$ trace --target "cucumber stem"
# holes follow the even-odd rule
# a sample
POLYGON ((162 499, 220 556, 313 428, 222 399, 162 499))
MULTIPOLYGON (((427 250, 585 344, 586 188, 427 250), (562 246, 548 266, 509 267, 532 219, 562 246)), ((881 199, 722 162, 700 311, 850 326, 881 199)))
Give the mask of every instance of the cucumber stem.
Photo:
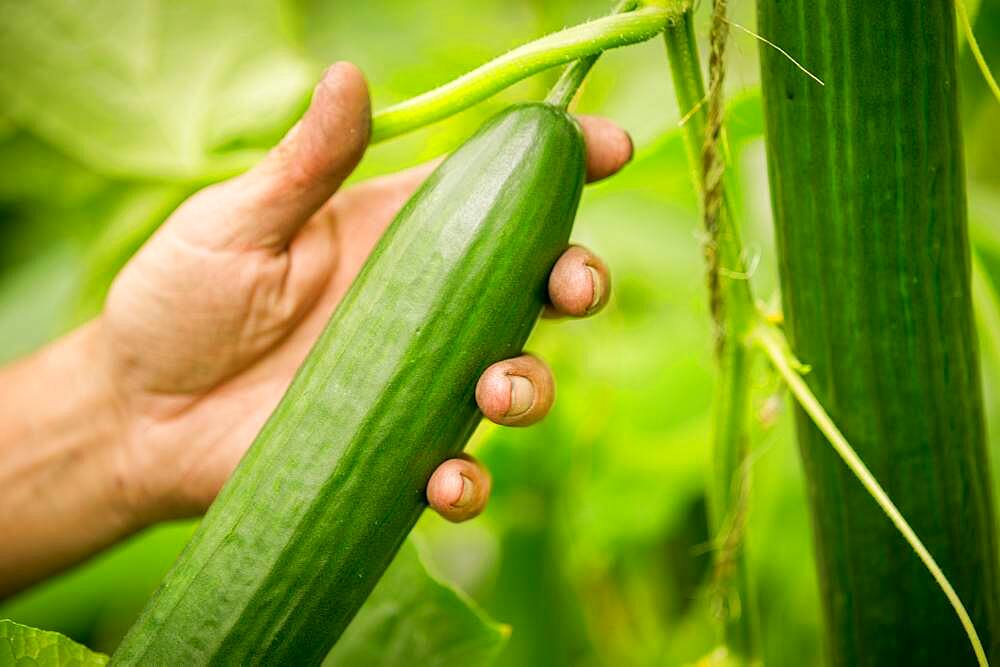
POLYGON ((643 41, 655 36, 676 20, 686 5, 686 0, 670 0, 665 7, 644 7, 625 13, 605 17, 556 32, 519 47, 452 81, 428 92, 374 114, 371 143, 377 143, 420 128, 453 115, 538 72, 610 49, 643 41))
POLYGON ((596 54, 578 60, 567 66, 546 98, 546 102, 563 109, 567 109, 572 101, 589 72, 600 56, 596 54))
MULTIPOLYGON (((602 52, 598 52, 573 62, 565 69, 547 97, 546 102, 563 109, 567 109, 589 72, 600 56, 602 52)), ((628 12, 637 8, 639 4, 638 0, 622 0, 612 9, 611 16, 628 12)))

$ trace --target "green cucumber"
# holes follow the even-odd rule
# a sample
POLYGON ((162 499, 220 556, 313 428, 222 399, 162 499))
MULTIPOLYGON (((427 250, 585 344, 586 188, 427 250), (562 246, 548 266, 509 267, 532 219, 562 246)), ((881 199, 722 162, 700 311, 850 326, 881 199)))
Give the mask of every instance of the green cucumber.
POLYGON ((557 106, 537 103, 515 106, 495 117, 436 169, 396 217, 348 292, 281 401, 189 543, 112 658, 112 665, 319 664, 362 605, 425 507, 425 487, 436 466, 460 451, 482 418, 473 396, 478 377, 491 363, 519 354, 546 300, 548 273, 566 247, 584 182, 585 156, 582 132, 574 120, 557 106))

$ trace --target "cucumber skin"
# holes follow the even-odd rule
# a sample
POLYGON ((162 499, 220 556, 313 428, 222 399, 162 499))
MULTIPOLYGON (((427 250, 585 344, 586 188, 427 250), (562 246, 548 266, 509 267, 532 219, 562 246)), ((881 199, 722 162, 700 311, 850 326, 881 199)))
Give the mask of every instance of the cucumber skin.
POLYGON ((377 246, 278 405, 191 540, 113 656, 113 665, 319 664, 370 593, 426 505, 425 486, 436 466, 461 450, 482 418, 473 396, 480 373, 493 362, 519 354, 547 298, 548 273, 567 245, 584 182, 585 154, 581 129, 568 114, 547 104, 525 104, 498 114, 439 166, 397 216, 377 246))

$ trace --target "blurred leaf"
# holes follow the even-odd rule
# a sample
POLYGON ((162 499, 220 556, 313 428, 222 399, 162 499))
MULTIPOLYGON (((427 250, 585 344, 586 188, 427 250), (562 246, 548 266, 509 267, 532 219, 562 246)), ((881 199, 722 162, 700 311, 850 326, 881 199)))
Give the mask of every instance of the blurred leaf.
MULTIPOLYGON (((641 191, 648 196, 683 203, 689 206, 697 206, 683 141, 683 127, 673 127, 648 144, 637 149, 636 158, 621 175, 614 177, 599 192, 641 191)), ((729 101, 726 114, 726 135, 730 151, 735 155, 740 154, 747 144, 763 135, 763 122, 760 91, 757 87, 740 92, 729 101)))
POLYGON ((7 100, 9 117, 75 158, 107 174, 128 177, 199 179, 211 174, 226 173, 251 163, 262 147, 272 142, 302 104, 317 70, 297 54, 283 27, 287 21, 277 0, 253 0, 236 4, 222 0, 157 2, 149 0, 122 3, 115 0, 39 0, 27 3, 16 0, 0 0, 0 95, 7 100))
MULTIPOLYGON (((469 4, 451 4, 446 11, 433 11, 425 4, 387 0, 374 0, 352 4, 349 12, 342 5, 324 0, 297 0, 301 16, 301 31, 305 51, 318 62, 348 60, 358 65, 366 75, 375 108, 380 108, 423 92, 452 79, 533 37, 540 36, 553 27, 544 24, 529 1, 482 0, 469 4), (474 39, 455 38, 460 35, 475 35, 474 39)), ((406 136, 371 147, 354 177, 358 179, 395 170, 427 160, 451 150, 476 130, 486 119, 513 102, 543 97, 554 72, 533 77, 452 118, 406 136)))
POLYGON ((493 622, 465 595, 428 572, 417 547, 410 539, 404 545, 364 606, 326 659, 324 665, 364 665, 372 667, 410 664, 430 667, 452 665, 489 665, 504 645, 510 632, 508 627, 493 622))
POLYGON ((973 246, 972 279, 972 292, 982 360, 985 401, 994 485, 996 497, 1000 498, 1000 223, 1000 192, 983 184, 972 183, 968 191, 969 207, 970 237, 973 246))
POLYGON ((22 130, 15 130, 0 142, 0 170, 5 176, 0 182, 0 266, 20 265, 44 254, 46 247, 54 242, 84 244, 100 225, 99 211, 112 189, 110 182, 89 171, 81 164, 70 159, 22 130))
POLYGON ((367 73, 376 104, 394 103, 441 84, 547 31, 529 2, 522 0, 480 0, 474 4, 452 6, 447 12, 428 11, 427 5, 391 0, 372 0, 357 4, 347 11, 337 4, 318 0, 301 0, 303 42, 308 52, 322 63, 348 57, 367 73), (475 39, 454 39, 449 37, 475 34, 475 39))
POLYGON ((99 650, 111 653, 194 530, 194 521, 159 524, 119 544, 60 576, 54 577, 0 605, 0 615, 30 625, 54 629, 99 650))
POLYGON ((5 140, 17 130, 11 121, 7 116, 0 113, 0 142, 5 140))
POLYGON ((6 620, 0 620, 0 665, 22 667, 84 667, 88 665, 100 666, 106 664, 108 660, 107 656, 89 651, 87 648, 58 633, 40 630, 6 620))
POLYGON ((25 132, 12 128, 9 134, 0 140, 0 172, 12 177, 0 179, 0 202, 15 202, 29 200, 36 202, 50 202, 54 197, 63 200, 81 200, 100 192, 107 183, 104 179, 25 132))
MULTIPOLYGON (((528 346, 552 365, 558 384, 558 401, 546 421, 530 429, 487 429, 489 435, 476 452, 494 473, 493 495, 485 519, 499 535, 499 555, 493 567, 468 584, 489 611, 515 627, 508 650, 501 655, 502 664, 679 664, 680 658, 692 659, 711 646, 711 623, 703 616, 679 631, 700 578, 697 567, 689 568, 695 547, 705 541, 705 522, 691 530, 708 463, 708 408, 711 397, 712 366, 696 217, 681 205, 667 209, 658 195, 610 182, 588 189, 577 224, 576 241, 596 249, 613 269, 613 296, 605 312, 590 321, 542 322, 528 346)), ((465 527, 435 526, 435 534, 460 533, 465 527)), ((690 189, 685 163, 679 160, 679 179, 690 189)), ((453 561, 445 552, 438 561, 453 561)))
POLYGON ((719 646, 714 648, 711 652, 697 660, 691 667, 737 667, 742 663, 730 656, 727 650, 724 646, 719 646))
POLYGON ((977 251, 987 256, 989 265, 988 272, 997 278, 996 282, 1000 285, 1000 192, 996 188, 990 189, 984 184, 971 183, 969 187, 968 197, 969 203, 970 237, 973 244, 977 251))
POLYGON ((0 348, 0 364, 33 351, 60 333, 65 325, 68 309, 72 302, 82 264, 79 250, 70 244, 61 243, 39 249, 34 260, 6 273, 0 285, 0 330, 2 337, 0 348))

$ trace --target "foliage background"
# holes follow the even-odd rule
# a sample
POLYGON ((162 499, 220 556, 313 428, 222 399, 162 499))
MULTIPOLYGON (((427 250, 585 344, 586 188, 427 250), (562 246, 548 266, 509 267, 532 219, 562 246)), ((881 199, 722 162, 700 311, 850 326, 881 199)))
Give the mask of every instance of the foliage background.
MULTIPOLYGON (((676 123, 686 110, 676 109, 660 39, 604 56, 584 90, 578 111, 609 115, 630 131, 638 150, 635 161, 619 177, 588 189, 577 224, 576 239, 600 252, 613 268, 614 298, 606 313, 590 322, 542 323, 529 346, 554 366, 560 399, 547 421, 526 431, 482 426, 472 447, 495 474, 494 496, 486 515, 471 524, 452 526, 428 514, 416 529, 419 551, 408 546, 337 652, 338 664, 429 664, 454 660, 476 663, 496 654, 499 665, 657 665, 695 662, 716 644, 707 585, 710 537, 706 531, 704 484, 708 472, 712 360, 699 250, 699 220, 676 123), (448 583, 427 577, 424 564, 448 583)), ((421 3, 381 0, 347 4, 316 0, 174 1, 0 0, 0 360, 26 354, 96 312, 112 276, 128 256, 183 198, 203 185, 249 165, 295 121, 324 65, 338 59, 354 60, 366 72, 377 109, 437 85, 534 36, 605 13, 605 0, 482 0, 476 3, 421 3)), ((820 655, 817 595, 803 485, 785 399, 763 367, 754 377, 755 407, 761 412, 753 436, 749 556, 758 591, 766 662, 772 666, 816 663, 820 655)), ((59 630, 99 650, 111 651, 193 529, 190 522, 153 528, 93 560, 0 606, 0 615, 37 627, 59 630)), ((962 67, 972 237, 985 277, 978 294, 994 461, 1000 458, 1000 163, 999 112, 966 54, 962 67)), ((757 43, 737 30, 730 53, 730 139, 758 294, 777 297, 756 77, 757 43)), ((492 101, 443 123, 370 150, 354 179, 389 172, 446 152, 506 102, 541 97, 555 73, 525 81, 492 101)), ((986 55, 1000 53, 1000 6, 984 2, 976 28, 986 55)), ((735 2, 733 20, 752 27, 753 5, 735 2)), ((707 33, 704 11, 699 11, 699 37, 707 33)))

